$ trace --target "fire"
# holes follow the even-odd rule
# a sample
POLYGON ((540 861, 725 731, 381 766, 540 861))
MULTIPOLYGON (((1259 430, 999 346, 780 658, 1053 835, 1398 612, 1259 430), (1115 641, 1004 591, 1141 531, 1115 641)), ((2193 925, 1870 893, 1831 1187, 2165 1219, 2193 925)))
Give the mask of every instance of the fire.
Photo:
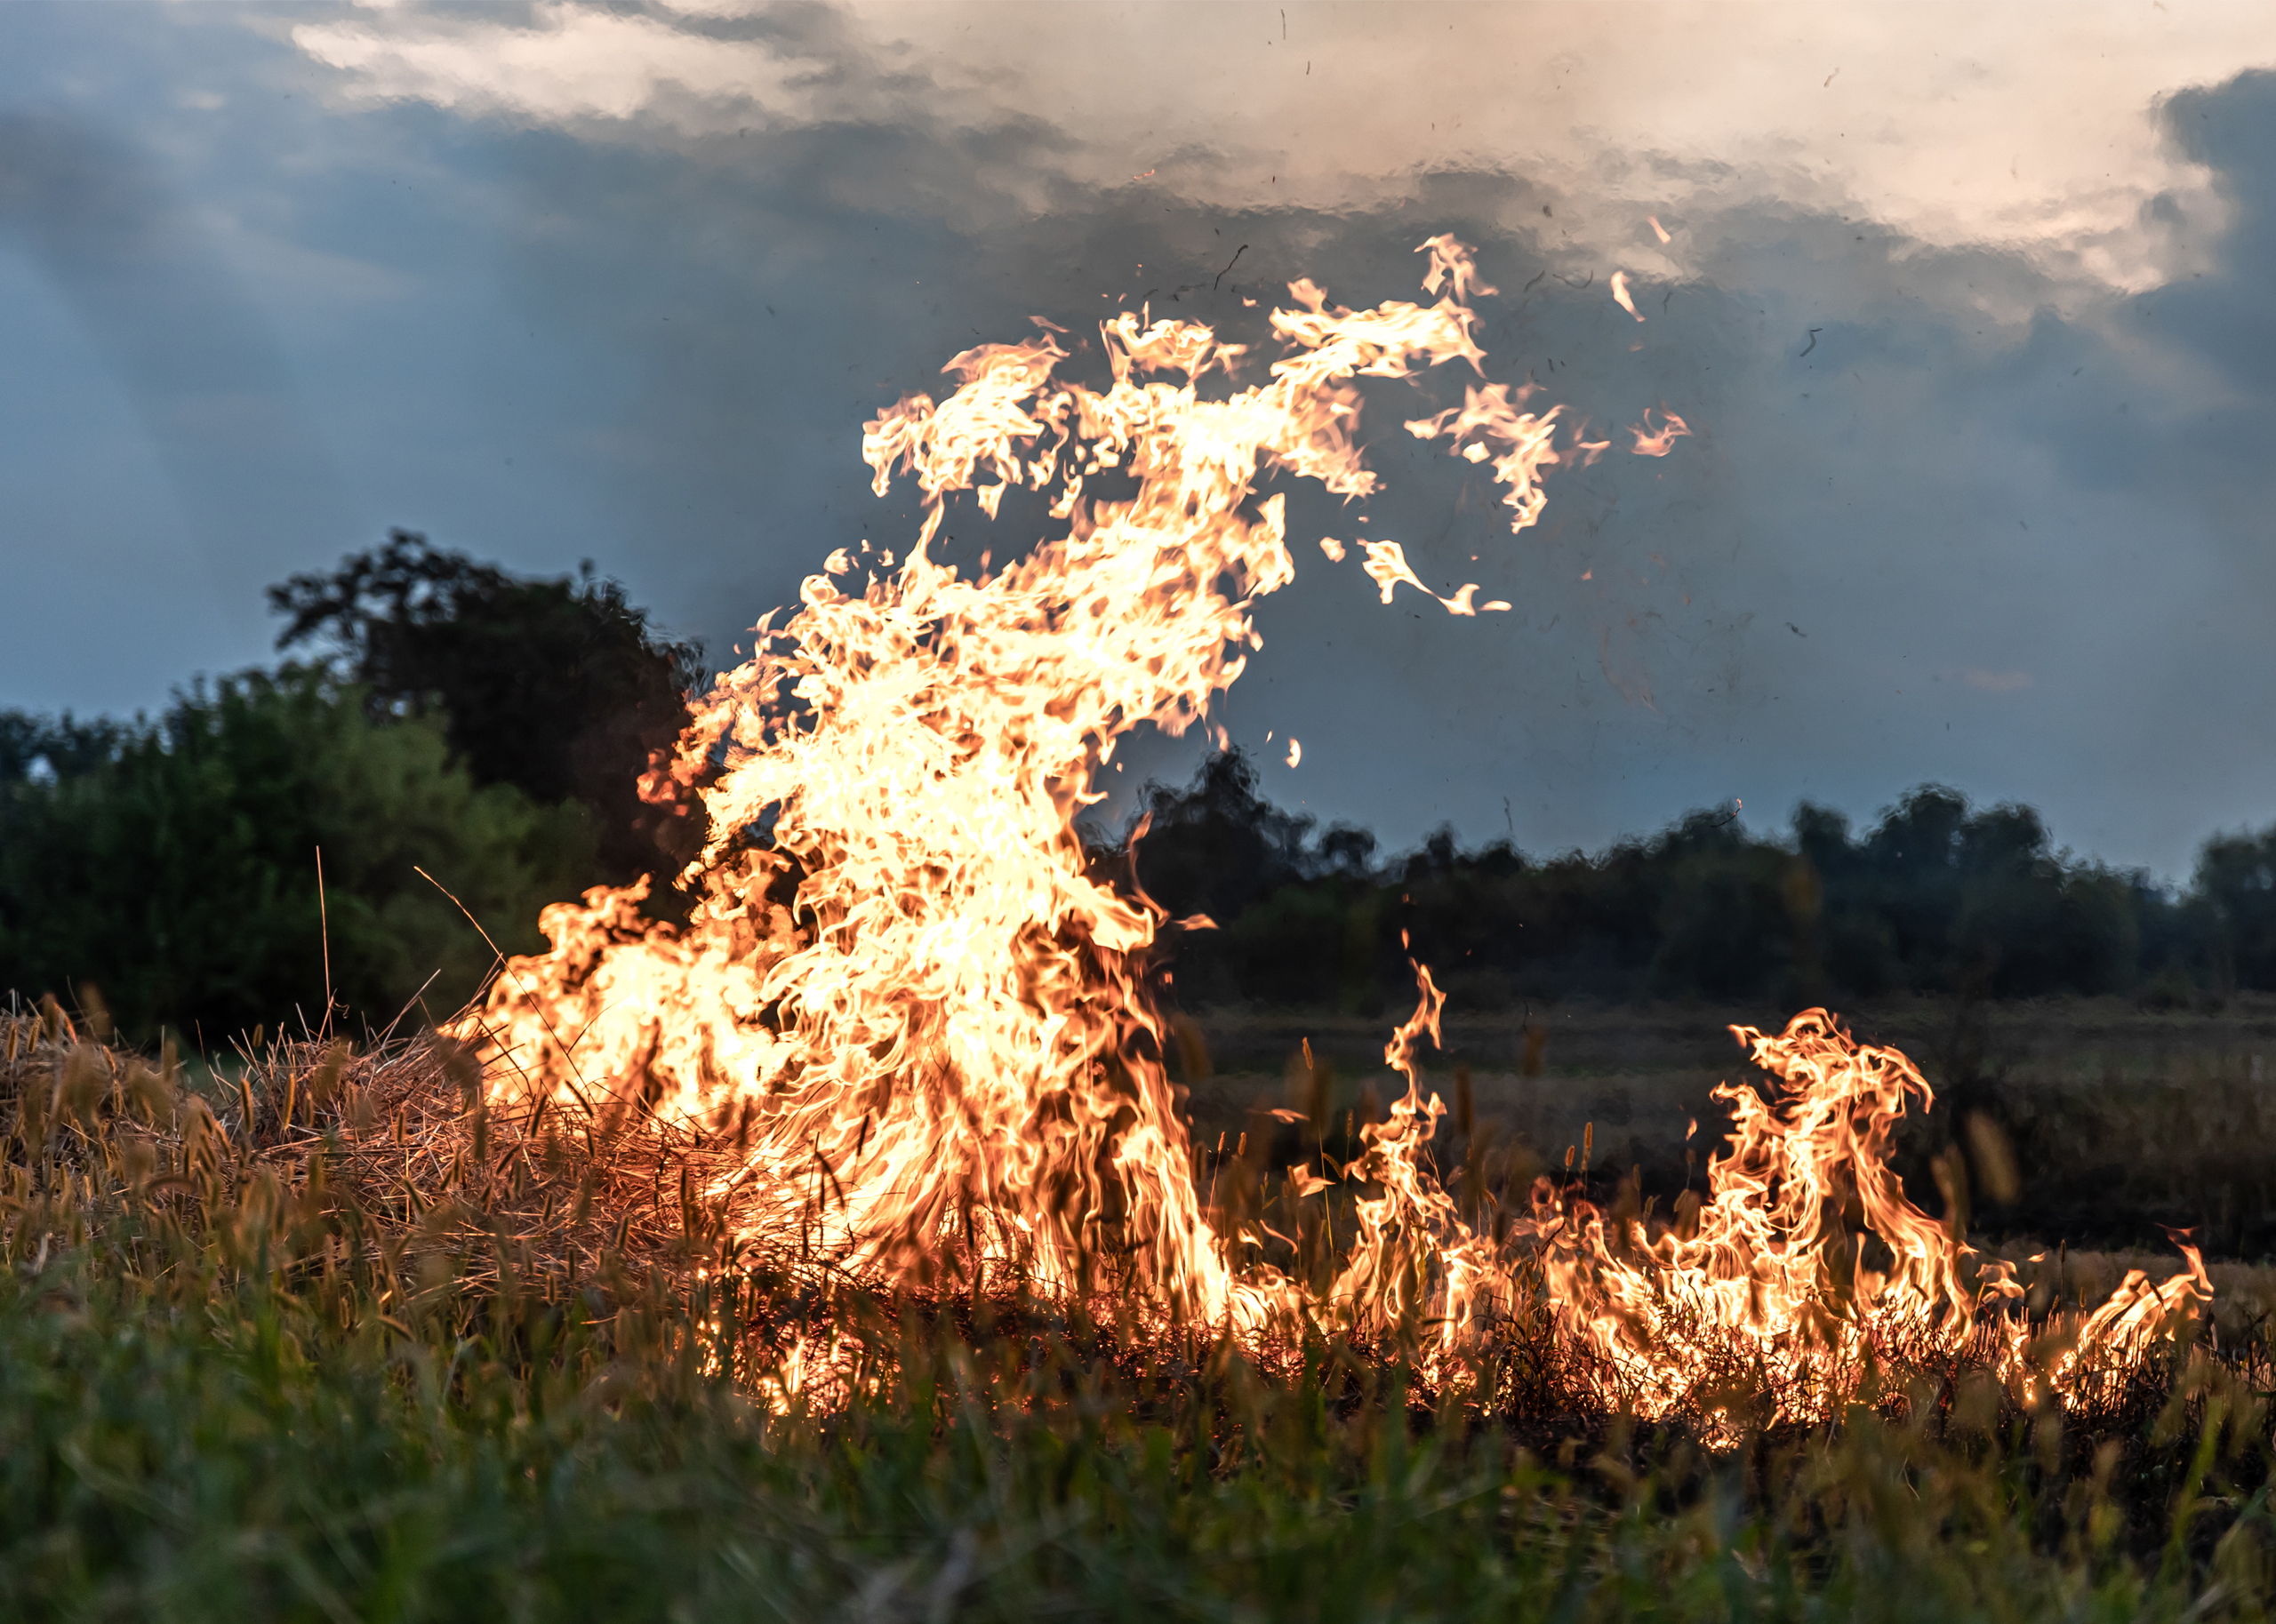
MULTIPOLYGON (((1542 1179, 1534 1189, 1532 1224, 1550 1301, 1567 1331, 1608 1362, 1622 1397, 1652 1413, 1695 1396, 1703 1372, 1739 1377, 1789 1412, 1815 1396, 1849 1392, 1876 1355, 1927 1345, 1969 1347, 2002 1374, 2021 1380, 2033 1369, 2012 1267, 1995 1259, 1975 1262, 1959 1237, 1909 1202, 1888 1162, 1892 1138, 1911 1099, 1928 1108, 1933 1093, 1912 1063, 1895 1049, 1855 1044, 1823 1010, 1807 1010, 1775 1036, 1743 1026, 1731 1030, 1776 1085, 1769 1095, 1727 1083, 1714 1090, 1735 1118, 1727 1153, 1709 1162, 1710 1197, 1680 1221, 1654 1231, 1638 1212, 1612 1215, 1542 1179)), ((2200 1254, 2184 1244, 2189 1270, 2153 1290, 2137 1270, 2112 1300, 2088 1319, 2048 1373, 2059 1389, 2088 1357, 2135 1356, 2176 1315, 2210 1296, 2200 1254)))
POLYGON ((1641 422, 1629 430, 1635 438, 1631 452, 1639 456, 1663 457, 1670 453, 1677 438, 1689 436, 1693 432, 1682 418, 1671 412, 1663 412, 1663 425, 1656 432, 1650 429, 1650 412, 1647 411, 1641 422))
MULTIPOLYGON (((836 553, 783 625, 761 622, 750 658, 705 697, 677 756, 643 779, 652 799, 702 805, 711 837, 685 876, 698 900, 684 927, 645 919, 645 882, 544 910, 549 953, 513 961, 459 1031, 483 1052, 497 1110, 645 1123, 706 1147, 699 1199, 742 1249, 845 1277, 921 1290, 963 1279, 1066 1294, 1112 1292, 1143 1321, 1210 1324, 1243 1337, 1331 1325, 1361 1336, 1416 1333, 1445 1368, 1492 1340, 1497 1323, 1545 1307, 1609 1373, 1607 1396, 1656 1414, 1692 1400, 1699 1371, 1751 1358, 1788 1409, 1834 1390, 1879 1338, 1996 1331, 2023 1357, 2012 1282, 1991 1268, 1963 1277, 1964 1247, 1903 1201, 1884 1154, 1906 1097, 1928 1093, 1902 1055, 1854 1045, 1815 1011, 1776 1038, 1742 1032, 1785 1093, 1727 1089, 1739 1127, 1695 1220, 1656 1227, 1545 1184, 1515 1219, 1474 1230, 1429 1159, 1442 1104, 1423 1088, 1420 1044, 1437 1036, 1443 996, 1419 967, 1420 1005, 1385 1051, 1408 1087, 1384 1121, 1362 1126, 1353 1162, 1290 1169, 1287 1200, 1346 1202, 1357 1228, 1328 1269, 1301 1268, 1254 1200, 1205 1201, 1148 981, 1161 910, 1094 874, 1075 822, 1133 729, 1195 727, 1260 646, 1253 605, 1294 579, 1280 475, 1353 499, 1378 488, 1358 450, 1358 377, 1404 379, 1453 362, 1484 370, 1469 297, 1486 292, 1464 245, 1446 236, 1422 244, 1431 302, 1337 308, 1308 279, 1269 317, 1281 352, 1249 383, 1250 356, 1200 324, 1119 315, 1099 329, 1112 381, 1102 389, 1061 378, 1055 336, 975 347, 951 360, 947 397, 906 396, 863 427, 877 492, 913 477, 926 516, 902 562, 836 553), (1059 530, 1013 564, 969 575, 932 556, 952 500, 966 494, 991 518, 1015 488, 1042 499, 1059 530)), ((1520 533, 1540 516, 1548 469, 1601 454, 1603 442, 1557 445, 1559 409, 1524 411, 1532 389, 1478 383, 1461 406, 1405 426, 1493 472, 1520 533)), ((2195 1299, 2196 1284, 2131 1291, 2090 1329, 2104 1343, 2139 1342, 2195 1299)), ((1385 603, 1400 583, 1428 592, 1395 541, 1358 543, 1385 603)), ((807 1345, 774 1378, 782 1395, 813 1387, 830 1352, 807 1345)), ((1509 608, 1467 583, 1439 602, 1455 615, 1509 608)), ((1633 450, 1662 456, 1688 428, 1671 413, 1633 450)))

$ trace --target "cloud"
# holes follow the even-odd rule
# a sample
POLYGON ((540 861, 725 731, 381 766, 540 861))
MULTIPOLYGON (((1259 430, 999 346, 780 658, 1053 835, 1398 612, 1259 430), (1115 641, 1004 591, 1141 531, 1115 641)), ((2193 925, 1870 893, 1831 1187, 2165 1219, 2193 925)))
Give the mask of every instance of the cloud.
POLYGON ((244 526, 236 487, 250 479, 292 493, 317 524, 335 516, 339 484, 328 454, 309 431, 295 381, 266 319, 243 292, 194 212, 181 203, 160 165, 135 143, 69 112, 0 111, 0 244, 24 251, 75 313, 84 335, 103 355, 140 416, 199 538, 210 550, 244 526))
MULTIPOLYGON (((2234 392, 2230 403, 2265 407, 2276 393, 2276 169, 2268 157, 2276 148, 2276 72, 2245 73, 2216 86, 2198 87, 2174 93, 2160 105, 2161 124, 2176 148, 2209 170, 2226 217, 2206 244, 2209 262, 2189 276, 2144 292, 2128 308, 2128 329, 2149 341, 2172 346, 2211 364, 2234 392)), ((2184 220, 2177 208, 2168 208, 2160 217, 2184 220)))
POLYGON ((300 48, 343 74, 343 93, 361 100, 398 99, 560 127, 677 136, 891 119, 964 130, 1039 123, 1060 132, 1039 176, 996 178, 1040 208, 1062 182, 1108 188, 1143 176, 1158 190, 1212 205, 1348 209, 1391 201, 1418 172, 1526 171, 1570 194, 1555 240, 1599 257, 1625 246, 1647 271, 1675 264, 1687 212, 1774 197, 1833 214, 1871 217, 1923 244, 2007 241, 2083 283, 2137 288, 2165 279, 2185 255, 2157 208, 2200 212, 2208 200, 2202 163, 2157 139, 2139 113, 2172 85, 2222 76, 2266 45, 2257 6, 2198 7, 2186 26, 2112 5, 2078 4, 2053 24, 2040 13, 1908 7, 1819 10, 1802 28, 1775 4, 1678 9, 1645 5, 1120 8, 875 4, 837 8, 682 0, 640 9, 542 0, 515 13, 410 5, 293 28, 300 48), (1647 252, 1646 209, 1675 227, 1668 259, 1647 252))
MULTIPOLYGON (((84 205, 74 242, 124 232, 115 264, 161 266, 191 236, 305 304, 291 367, 321 366, 321 419, 353 424, 358 480, 441 542, 542 568, 589 553, 719 655, 836 546, 902 543, 910 502, 869 497, 858 424, 970 344, 1056 321, 1078 347, 1100 315, 1147 302, 1253 341, 1290 279, 1314 276, 1343 303, 1415 295, 1421 238, 1456 231, 1503 292, 1479 307, 1493 377, 1536 383, 1616 452, 1551 475, 1543 522, 1515 539, 1484 475, 1397 426, 1461 399, 1457 380, 1376 390, 1365 420, 1387 491, 1359 511, 1294 492, 1297 533, 1392 541, 1433 594, 1472 581, 1511 612, 1455 620, 1426 600, 1382 606, 1358 564, 1301 549, 1296 583, 1262 608, 1265 648, 1226 708, 1237 738, 1303 738, 1302 772, 1267 763, 1273 792, 1406 840, 1448 817, 1473 837, 1516 830, 1532 848, 1591 844, 1735 795, 1770 817, 1805 794, 1864 813, 1924 778, 2040 803, 2067 841, 2176 869, 2208 826, 2266 820, 2276 764, 2252 743, 2276 681, 2251 623, 2265 594, 2266 384, 2270 168, 2246 10, 2208 12, 2181 28, 2081 6, 2058 22, 1918 8, 1824 11, 1794 31, 1741 8, 1289 8, 1130 9, 546 4, 508 10, 397 5, 272 23, 333 113, 293 132, 235 236, 205 199, 103 212, 104 188, 157 183, 128 164, 13 218, 84 205), (1658 460, 1624 456, 1631 428, 1673 412, 1694 430, 1658 460)), ((171 433, 228 442, 273 390, 190 334, 192 390, 144 391, 171 433)), ((1010 501, 999 524, 952 516, 954 556, 1004 556, 1044 523, 1010 501)), ((276 524, 274 494, 212 480, 220 509, 276 524)), ((256 98, 206 64, 196 74, 253 130, 256 98)), ((1183 770, 1171 746, 1121 775, 1183 770)))
POLYGON ((519 116, 542 123, 625 120, 673 105, 676 96, 728 104, 788 123, 811 123, 830 106, 803 76, 799 60, 768 40, 723 38, 681 26, 684 20, 746 15, 749 8, 678 4, 659 17, 564 0, 539 0, 522 18, 396 7, 371 18, 300 24, 291 37, 311 59, 347 74, 349 96, 368 101, 419 100, 454 111, 519 116))

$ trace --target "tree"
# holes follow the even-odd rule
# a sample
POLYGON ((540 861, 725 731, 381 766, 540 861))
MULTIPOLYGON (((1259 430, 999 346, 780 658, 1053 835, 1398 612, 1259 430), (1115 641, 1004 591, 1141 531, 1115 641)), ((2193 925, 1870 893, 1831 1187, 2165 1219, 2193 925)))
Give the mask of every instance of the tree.
POLYGON ((1663 896, 1656 917, 1658 941, 1652 960, 1651 984, 1662 992, 1730 1000, 1782 992, 1792 973, 1797 943, 1815 913, 1799 906, 1791 874, 1798 860, 1768 843, 1755 841, 1728 813, 1694 812, 1657 838, 1651 850, 1663 896))
MULTIPOLYGON (((1229 927, 1279 888, 1307 872, 1306 843, 1313 820, 1278 810, 1259 793, 1255 772, 1238 749, 1212 754, 1182 790, 1150 783, 1145 791, 1145 833, 1126 844, 1126 871, 1174 920, 1206 915, 1217 929, 1172 934, 1179 993, 1189 1003, 1222 1002, 1255 995, 1245 968, 1257 951, 1258 931, 1272 935, 1272 922, 1263 916, 1238 940, 1229 927)), ((1266 996, 1277 996, 1303 972, 1284 966, 1266 996)))
POLYGON ((1210 755, 1190 786, 1182 790, 1155 785, 1147 791, 1148 830, 1137 843, 1136 867, 1143 887, 1174 916, 1206 912, 1222 925, 1285 882, 1306 872, 1306 842, 1314 820, 1281 812, 1259 794, 1254 770, 1238 749, 1210 755))
POLYGON ((357 692, 317 668, 248 673, 180 695, 156 723, 116 724, 108 757, 46 776, 0 782, 0 987, 73 1001, 92 985, 132 1042, 151 1042, 163 1024, 214 1043, 260 1023, 277 1031, 298 1007, 313 1027, 323 1020, 328 957, 332 990, 350 1017, 382 1026, 424 989, 432 1013, 447 1014, 479 988, 493 961, 481 933, 418 869, 450 888, 504 950, 534 949, 538 908, 573 892, 592 862, 590 820, 574 804, 538 807, 509 785, 477 788, 448 756, 439 722, 426 717, 374 725, 357 692), (325 887, 320 900, 316 853, 322 849, 325 887))
POLYGON ((450 751, 479 787, 510 785, 541 805, 574 798, 595 814, 600 876, 617 883, 681 864, 701 839, 692 807, 654 805, 640 798, 638 778, 673 746, 690 717, 688 695, 702 678, 701 646, 663 639, 613 580, 596 580, 589 561, 576 579, 526 579, 430 545, 423 535, 396 529, 383 548, 349 556, 334 572, 301 574, 268 590, 272 610, 289 618, 277 648, 323 644, 337 675, 360 686, 373 720, 440 716, 450 751))
POLYGON ((0 785, 31 778, 36 773, 50 777, 84 772, 112 759, 131 732, 128 725, 106 717, 81 723, 67 712, 59 721, 12 710, 0 713, 0 785))
POLYGON ((2276 988, 2276 828, 2258 832, 2215 836, 2205 844, 2197 863, 2194 891, 2208 916, 2210 966, 2216 984, 2258 989, 2276 988))

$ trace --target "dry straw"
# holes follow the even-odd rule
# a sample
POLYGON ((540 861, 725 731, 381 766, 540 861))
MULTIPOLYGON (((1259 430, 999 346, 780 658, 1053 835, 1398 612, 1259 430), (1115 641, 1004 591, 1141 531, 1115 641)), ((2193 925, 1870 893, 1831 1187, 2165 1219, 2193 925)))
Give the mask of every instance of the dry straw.
POLYGON ((430 1033, 355 1053, 344 1041, 277 1040, 240 1051, 234 1066, 193 1080, 169 1046, 154 1060, 108 1045, 100 1009, 76 1020, 51 997, 34 1009, 0 1014, 0 1220, 10 1260, 36 1266, 58 1250, 105 1241, 126 1245, 129 1266, 164 1269, 168 1241, 212 1244, 236 1267, 308 1266, 307 1245, 319 1246, 318 1268, 358 1267, 394 1282, 387 1310, 448 1292, 477 1294, 504 1284, 554 1299, 589 1285, 613 1297, 632 1279, 680 1282, 718 1262, 719 1225, 691 1191, 699 1149, 622 1112, 583 1121, 496 1119, 485 1101, 480 1072, 461 1044, 430 1033))
MULTIPOLYGON (((813 1256, 757 1257, 736 1240, 728 1188, 740 1148, 733 1131, 706 1136, 649 1116, 622 1090, 601 1110, 549 1101, 519 1115, 499 1114, 466 1047, 429 1032, 356 1053, 343 1042, 277 1041, 240 1051, 232 1074, 193 1079, 167 1051, 152 1061, 105 1044, 100 1010, 76 1022, 52 1000, 0 1018, 0 1241, 12 1263, 36 1268, 62 1249, 108 1245, 129 1271, 157 1282, 195 1257, 205 1267, 341 1277, 342 1316, 364 1316, 404 1336, 426 1336, 443 1320, 474 1324, 494 1300, 579 1305, 589 1324, 662 1309, 714 1349, 706 1363, 765 1379, 774 1355, 803 1334, 888 1360, 897 1339, 947 1324, 1089 1326, 1085 1338, 1115 1361, 1193 1363, 1209 1356, 1206 1326, 1140 1329, 1123 1302, 1037 1303, 1014 1280, 959 1273, 950 1257, 932 1292, 871 1292, 813 1256)), ((1624 1411, 1621 1383, 1536 1312, 1499 1324, 1454 1389, 1426 1398, 1517 1424, 1624 1411)), ((1977 1386, 1988 1348, 1940 1338, 1881 1350, 1879 1370, 1859 1372, 1858 1399, 1900 1414, 1926 1403, 1945 1412, 1977 1386)), ((2167 1401, 2172 1356, 2104 1374, 2069 1405, 2072 1420, 2097 1427, 2144 1423, 2167 1401)), ((1699 1373, 1698 1399, 1728 1415, 1773 1415, 1779 1396, 1761 1361, 1736 1347, 1699 1373)), ((1354 1366, 1402 1362, 1403 1345, 1429 1329, 1414 1324, 1335 1353, 1354 1366)), ((2274 1386, 2264 1338, 2221 1348, 2222 1361, 2260 1389, 2274 1386)), ((1294 1347, 1250 1350, 1265 1368, 1318 1356, 1294 1347)))

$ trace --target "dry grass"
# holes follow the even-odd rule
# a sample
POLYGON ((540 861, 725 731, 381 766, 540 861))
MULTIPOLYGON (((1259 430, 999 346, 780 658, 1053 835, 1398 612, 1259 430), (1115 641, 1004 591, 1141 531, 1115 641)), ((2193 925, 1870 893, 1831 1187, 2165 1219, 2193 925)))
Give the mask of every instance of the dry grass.
MULTIPOLYGON (((590 1319, 604 1324, 628 1302, 650 1314, 701 1291, 715 1332, 731 1319, 743 1344, 711 1356, 761 1376, 789 1332, 828 1332, 885 1361, 909 1324, 1056 1326, 1131 1372, 1206 1357, 1206 1328, 1139 1332, 1122 1301, 1035 1304, 1002 1272, 964 1271, 949 1257, 934 1292, 876 1293, 797 1256, 761 1256, 736 1238, 727 1204, 701 1198, 737 1149, 621 1106, 603 1113, 543 1108, 524 1117, 494 1115, 469 1052, 433 1033, 357 1055, 341 1043, 277 1041, 244 1053, 238 1075, 192 1089, 169 1056, 154 1062, 104 1044, 50 1001, 36 1012, 0 1018, 0 1147, 4 1147, 6 1254, 30 1264, 114 1229, 124 1236, 128 1269, 158 1273, 202 1246, 236 1268, 283 1268, 354 1278, 357 1301, 404 1335, 438 1312, 472 1324, 501 1295, 555 1305, 580 1297, 590 1319)), ((1545 1312, 1497 1326, 1493 1351, 1461 1379, 1464 1406, 1513 1420, 1620 1411, 1619 1384, 1559 1338, 1545 1312)), ((2106 1295, 2129 1268, 2169 1275, 2174 1257, 2054 1249, 2039 1263, 2008 1246, 2048 1324, 2106 1295)), ((1495 1144, 1489 1122, 1465 1136, 1450 1122, 1446 1146, 1458 1193, 1472 1203, 1530 1178, 1537 1159, 1519 1140, 1495 1144)), ((2216 1338, 2259 1371, 2276 1271, 2219 1264, 2216 1338)), ((1873 1389, 1900 1411, 1955 1388, 1975 1366, 1967 1343, 1889 1349, 1873 1389)), ((1201 1158, 1214 1201, 1265 1211, 1281 1194, 1259 1152, 1220 1158, 1205 1147, 1201 1158)), ((1738 1346, 1699 1383, 1703 1403, 1727 1389, 1759 1409, 1772 1397, 1759 1356, 1738 1346)), ((2104 1382, 2097 1425, 2120 1425, 2162 1394, 2104 1382)), ((1337 1356, 1384 1366, 1400 1364, 1419 1324, 1337 1356)), ((1269 1369, 1311 1356, 1294 1347, 1254 1351, 1269 1369)))
POLYGON ((1637 1428, 1607 1407, 1604 1383, 1537 1326, 1517 1326, 1468 1394, 1431 1393, 1392 1348, 1309 1342, 1254 1356, 1201 1335, 1140 1335, 1113 1315, 976 1287, 953 1295, 829 1294, 725 1247, 718 1217, 683 1193, 727 1147, 670 1139, 640 1118, 494 1120, 463 1050, 428 1036, 362 1054, 305 1041, 247 1054, 241 1075, 191 1087, 179 1068, 112 1050, 52 1008, 0 1019, 1 1295, 0 1600, 25 1616, 675 1616, 683 1604, 742 1616, 1117 1616, 1142 1596, 1150 1616, 1730 1617, 1735 1609, 1864 1618, 2263 1617, 2270 1553, 2267 1343, 2160 1361, 2062 1416, 2023 1412, 1943 1348, 1885 1373, 1883 1406, 1813 1428, 1753 1429, 1737 1451, 1702 1451, 1687 1424, 1637 1428), (876 1379, 842 1412, 768 1418, 747 1401, 780 1332, 828 1322, 858 1346, 876 1379), (27 1461, 70 1492, 29 1493, 27 1461))
POLYGON ((193 1087, 170 1051, 155 1060, 109 1046, 49 999, 33 1012, 0 1015, 0 1196, 8 1258, 36 1264, 53 1248, 84 1246, 122 1217, 185 1241, 225 1236, 233 1263, 260 1257, 332 1270, 352 1265, 395 1284, 389 1308, 499 1289, 504 1282, 552 1300, 592 1284, 615 1291, 636 1278, 677 1282, 718 1245, 717 1221, 685 1196, 693 1147, 626 1114, 578 1123, 499 1120, 484 1103, 481 1074, 462 1045, 431 1033, 355 1054, 345 1042, 277 1041, 242 1052, 240 1067, 193 1087), (310 1234, 321 1236, 316 1259, 301 1255, 310 1234))

